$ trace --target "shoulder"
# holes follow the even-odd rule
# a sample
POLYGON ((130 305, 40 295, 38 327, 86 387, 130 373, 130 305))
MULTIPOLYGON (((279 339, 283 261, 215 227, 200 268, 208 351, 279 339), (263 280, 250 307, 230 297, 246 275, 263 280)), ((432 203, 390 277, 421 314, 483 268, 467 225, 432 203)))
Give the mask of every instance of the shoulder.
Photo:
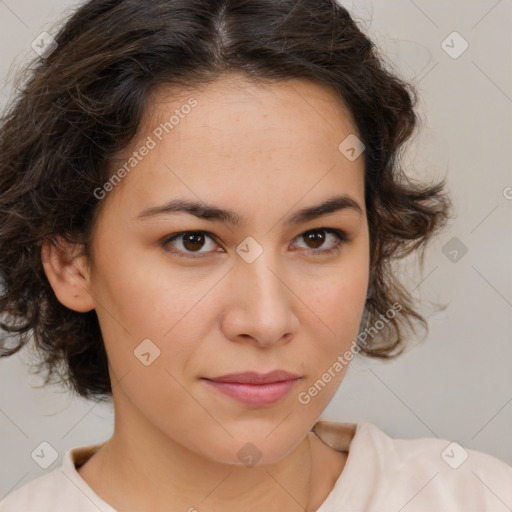
POLYGON ((61 486, 61 468, 58 468, 31 481, 6 496, 0 503, 0 511, 5 512, 38 511, 43 512, 50 511, 52 500, 59 493, 61 486))
MULTIPOLYGON (((512 467, 492 456, 475 450, 465 448, 456 442, 438 438, 394 439, 372 423, 360 423, 355 426, 354 435, 349 442, 347 463, 339 479, 339 491, 343 494, 342 486, 358 485, 361 491, 354 499, 364 502, 365 510, 370 510, 379 503, 382 510, 399 510, 408 503, 407 510, 425 511, 439 508, 444 510, 491 511, 511 510, 512 504, 512 467)), ((326 443, 341 439, 341 445, 347 442, 347 434, 350 430, 349 424, 330 422, 319 422, 314 428, 315 433, 326 443)))
POLYGON ((103 502, 87 485, 81 478, 76 469, 75 465, 90 457, 100 445, 89 445, 68 450, 64 456, 61 466, 27 483, 9 494, 0 501, 0 512, 67 512, 71 509, 75 512, 114 512, 116 511, 103 502))

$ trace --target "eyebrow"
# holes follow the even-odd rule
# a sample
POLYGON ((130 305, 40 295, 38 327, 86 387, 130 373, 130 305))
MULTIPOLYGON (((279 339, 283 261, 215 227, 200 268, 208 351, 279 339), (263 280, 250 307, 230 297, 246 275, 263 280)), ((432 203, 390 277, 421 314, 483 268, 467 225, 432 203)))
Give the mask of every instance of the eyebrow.
MULTIPOLYGON (((154 217, 158 215, 180 213, 187 213, 202 219, 213 221, 219 221, 231 224, 237 226, 244 222, 244 218, 236 212, 200 202, 180 199, 176 199, 160 206, 148 207, 138 214, 136 219, 140 220, 154 217)), ((347 195, 336 195, 319 204, 301 209, 285 219, 285 223, 295 225, 307 222, 321 216, 333 213, 342 210, 349 210, 354 211, 361 215, 363 214, 362 208, 355 199, 347 195)))

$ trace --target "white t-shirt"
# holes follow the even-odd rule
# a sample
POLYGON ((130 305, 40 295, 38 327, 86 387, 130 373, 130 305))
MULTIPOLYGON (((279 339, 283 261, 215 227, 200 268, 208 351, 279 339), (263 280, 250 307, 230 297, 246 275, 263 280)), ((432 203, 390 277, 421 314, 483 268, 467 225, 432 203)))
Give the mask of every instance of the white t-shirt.
MULTIPOLYGON (((315 433, 323 442, 340 451, 349 451, 345 466, 334 487, 316 512, 510 512, 512 508, 512 468, 495 457, 473 450, 467 450, 456 443, 432 438, 411 439, 392 439, 372 423, 353 424, 329 422, 318 422, 314 428, 315 433), (347 434, 350 430, 356 433, 352 436, 347 434)), ((10 494, 0 502, 0 512, 118 512, 97 495, 80 476, 76 469, 95 453, 102 444, 74 448, 66 452, 60 467, 26 484, 10 494)))

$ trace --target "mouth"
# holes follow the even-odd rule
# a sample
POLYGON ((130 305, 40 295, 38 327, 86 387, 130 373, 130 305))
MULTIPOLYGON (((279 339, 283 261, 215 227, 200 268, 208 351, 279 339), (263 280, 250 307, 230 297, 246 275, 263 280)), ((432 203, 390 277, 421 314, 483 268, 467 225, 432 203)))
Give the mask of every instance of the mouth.
POLYGON ((276 370, 265 374, 261 374, 254 372, 247 372, 203 379, 211 388, 226 396, 230 397, 238 402, 250 407, 261 407, 273 405, 281 400, 288 395, 297 382, 303 378, 299 376, 283 370, 276 370))

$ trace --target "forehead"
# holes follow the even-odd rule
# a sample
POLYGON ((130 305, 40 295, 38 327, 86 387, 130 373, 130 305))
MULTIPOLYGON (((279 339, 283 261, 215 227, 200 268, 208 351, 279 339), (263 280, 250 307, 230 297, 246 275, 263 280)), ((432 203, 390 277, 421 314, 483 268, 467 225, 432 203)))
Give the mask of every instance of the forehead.
POLYGON ((254 195, 264 193, 269 201, 275 200, 282 205, 299 201, 306 193, 314 200, 315 196, 323 198, 326 192, 351 193, 360 197, 363 192, 364 155, 354 161, 348 160, 338 147, 346 138, 357 134, 351 115, 333 89, 302 78, 272 83, 256 83, 239 76, 225 76, 211 83, 193 88, 159 87, 148 96, 146 110, 138 134, 130 148, 118 155, 117 163, 126 162, 132 153, 149 144, 152 148, 135 166, 125 181, 131 182, 121 194, 136 194, 131 203, 140 209, 179 196, 203 200, 212 199, 239 201, 240 206, 262 208, 264 201, 254 202, 254 195))
MULTIPOLYGON (((227 133, 237 130, 235 125, 243 126, 245 132, 256 131, 262 127, 273 130, 272 135, 279 131, 283 133, 291 129, 296 137, 304 136, 313 137, 316 132, 324 136, 327 129, 340 132, 356 133, 357 129, 350 112, 337 92, 330 86, 316 83, 304 78, 298 78, 279 81, 255 81, 239 74, 227 74, 219 77, 213 82, 188 88, 178 88, 174 86, 161 86, 154 88, 148 96, 145 113, 141 123, 141 132, 148 133, 161 124, 170 121, 172 114, 176 114, 172 130, 187 136, 186 126, 178 126, 191 111, 187 106, 193 98, 198 104, 193 110, 200 112, 187 123, 192 128, 213 128, 227 133)), ((201 135, 200 131, 195 133, 201 135)))

